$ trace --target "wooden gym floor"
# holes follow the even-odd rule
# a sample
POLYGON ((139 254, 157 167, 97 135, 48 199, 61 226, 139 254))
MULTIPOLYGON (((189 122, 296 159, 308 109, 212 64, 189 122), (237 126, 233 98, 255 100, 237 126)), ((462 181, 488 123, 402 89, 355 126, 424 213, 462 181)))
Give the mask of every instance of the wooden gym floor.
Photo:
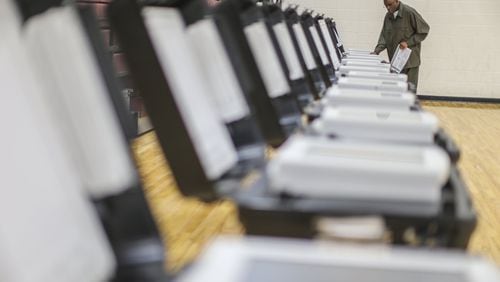
MULTIPOLYGON (((478 216, 479 222, 468 249, 471 253, 484 255, 500 265, 500 105, 444 102, 423 102, 425 109, 436 114, 445 130, 451 135, 462 150, 462 157, 459 165, 464 178, 469 187, 478 216)), ((235 207, 229 200, 208 204, 182 197, 178 191, 166 162, 165 162, 153 131, 140 137, 133 143, 133 147, 148 199, 162 236, 168 248, 167 257, 167 268, 174 272, 195 259, 206 243, 219 234, 243 234, 243 229, 238 220, 235 207)))

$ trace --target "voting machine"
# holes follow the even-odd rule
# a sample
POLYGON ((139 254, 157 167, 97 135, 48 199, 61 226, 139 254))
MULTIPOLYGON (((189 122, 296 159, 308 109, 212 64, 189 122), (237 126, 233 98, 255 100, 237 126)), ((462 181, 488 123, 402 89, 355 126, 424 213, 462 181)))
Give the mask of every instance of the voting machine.
POLYGON ((330 63, 325 50, 321 41, 320 35, 316 27, 314 19, 310 11, 306 10, 298 11, 300 16, 301 22, 306 39, 309 44, 309 47, 322 79, 327 87, 330 87, 335 79, 335 73, 333 67, 330 63))
POLYGON ((261 9, 270 25, 273 33, 280 48, 278 49, 283 55, 285 61, 286 73, 289 77, 291 86, 295 93, 302 108, 312 102, 318 95, 313 82, 305 64, 304 58, 303 58, 295 35, 292 27, 287 21, 283 12, 279 6, 274 4, 263 4, 260 9, 261 9))
MULTIPOLYGON (((95 260, 104 267, 108 267, 108 278, 90 278, 85 272, 78 278, 65 277, 63 281, 113 280, 122 281, 137 281, 137 279, 158 279, 163 276, 164 252, 162 243, 143 194, 141 184, 132 159, 128 143, 130 137, 134 135, 129 114, 126 109, 120 87, 117 83, 109 54, 106 50, 97 22, 91 11, 87 9, 77 9, 72 6, 52 7, 44 13, 29 16, 25 24, 22 42, 26 46, 30 62, 30 67, 40 77, 38 87, 41 93, 35 100, 44 108, 59 142, 54 142, 65 155, 69 157, 83 188, 91 197, 113 252, 112 260, 117 268, 106 266, 110 264, 95 260)), ((67 270, 70 274, 73 270, 68 266, 67 270)), ((59 177, 66 174, 58 171, 59 177)), ((59 270, 67 268, 61 265, 59 270)), ((73 208, 70 203, 69 210, 73 208)), ((74 258, 66 258, 70 261, 74 258)))
POLYGON ((315 60, 311 49, 305 33, 301 23, 301 18, 296 9, 292 7, 289 7, 284 10, 284 12, 287 22, 291 29, 293 34, 297 40, 297 44, 299 48, 297 52, 299 56, 303 57, 304 63, 307 70, 307 74, 313 82, 315 87, 316 99, 320 98, 324 95, 324 91, 331 85, 329 81, 325 81, 320 73, 320 69, 315 60))
POLYGON ((232 19, 231 23, 234 29, 243 34, 245 38, 244 42, 247 43, 250 50, 249 56, 253 57, 257 66, 258 72, 254 74, 261 77, 263 81, 268 94, 280 118, 280 122, 283 128, 288 135, 300 126, 301 106, 300 108, 296 94, 290 85, 290 81, 285 71, 286 65, 282 53, 270 24, 265 18, 260 8, 255 5, 252 1, 241 1, 233 0, 224 2, 217 6, 214 10, 216 17, 224 18, 228 20, 232 19))
POLYGON ((235 282, 260 282, 283 281, 297 282, 310 281, 324 282, 335 281, 390 282, 403 281, 413 282, 426 281, 455 282, 493 282, 500 280, 500 274, 497 267, 484 259, 457 252, 452 252, 444 250, 420 250, 400 248, 394 248, 378 245, 344 245, 327 242, 315 242, 295 240, 278 240, 270 238, 259 238, 253 237, 247 238, 221 237, 214 241, 189 270, 183 275, 179 277, 179 281, 199 282, 206 281, 235 282))

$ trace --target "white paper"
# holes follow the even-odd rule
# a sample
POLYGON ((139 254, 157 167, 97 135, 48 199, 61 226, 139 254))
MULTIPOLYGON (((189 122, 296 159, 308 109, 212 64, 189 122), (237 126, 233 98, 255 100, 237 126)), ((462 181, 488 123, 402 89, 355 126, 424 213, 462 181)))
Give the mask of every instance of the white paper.
POLYGON ((243 118, 249 114, 249 109, 243 93, 226 52, 226 50, 218 33, 215 23, 210 19, 205 19, 189 26, 187 30, 194 52, 197 56, 199 64, 206 80, 211 87, 209 93, 215 100, 218 112, 226 123, 229 123, 243 118))
POLYGON ((31 74, 24 69, 27 59, 21 57, 24 51, 21 45, 8 45, 4 39, 0 44, 0 85, 2 85, 2 102, 6 106, 0 113, 0 126, 7 135, 0 139, 0 178, 3 182, 0 186, 0 281, 41 282, 67 282, 108 281, 113 272, 115 262, 111 249, 93 208, 88 201, 76 170, 59 145, 62 143, 54 127, 51 117, 47 116, 48 109, 36 102, 38 97, 43 94, 33 80, 31 74))
POLYGON ((148 7, 143 9, 143 14, 148 32, 169 84, 176 103, 180 111, 207 177, 213 180, 217 179, 237 162, 237 155, 229 134, 220 117, 216 112, 207 92, 207 87, 193 57, 185 30, 182 17, 177 9, 171 8, 148 7))
POLYGON ((303 28, 300 23, 297 23, 293 25, 293 29, 297 39, 303 57, 305 61, 306 66, 308 70, 313 70, 317 68, 317 66, 315 62, 304 32, 303 28))
POLYGON ((71 148, 72 157, 79 166, 82 179, 93 197, 98 198, 119 193, 136 184, 137 180, 137 175, 130 156, 129 149, 120 126, 94 55, 75 12, 70 6, 51 10, 29 21, 26 32, 26 40, 29 47, 32 61, 50 90, 45 93, 44 98, 46 105, 52 110, 54 123, 59 124, 66 138, 67 146, 71 148))
POLYGON ((289 76, 291 80, 295 80, 305 77, 299 61, 298 56, 293 44, 290 34, 286 25, 286 23, 282 22, 273 26, 273 29, 276 35, 277 39, 286 61, 290 73, 289 76))
POLYGON ((290 92, 290 87, 278 58, 278 55, 274 47, 264 22, 260 21, 245 27, 244 31, 259 70, 269 95, 272 99, 286 94, 290 92))
POLYGON ((334 65, 334 68, 337 70, 340 66, 341 65, 338 57, 336 52, 336 48, 334 46, 332 38, 328 30, 328 26, 324 20, 320 20, 319 23, 321 29, 326 42, 330 57, 334 65))
POLYGON ((319 35, 315 26, 314 24, 313 26, 309 27, 309 30, 312 36, 314 42, 318 50, 323 65, 328 65, 329 63, 329 61, 322 43, 319 35))
POLYGON ((400 74, 406 64, 411 54, 412 50, 409 48, 402 49, 397 46, 396 51, 391 62, 391 71, 393 71, 400 74))

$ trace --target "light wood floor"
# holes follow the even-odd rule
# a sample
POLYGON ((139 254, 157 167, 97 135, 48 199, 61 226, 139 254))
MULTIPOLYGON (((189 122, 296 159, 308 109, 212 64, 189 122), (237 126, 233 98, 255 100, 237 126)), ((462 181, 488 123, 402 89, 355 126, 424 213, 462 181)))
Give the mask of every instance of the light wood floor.
POLYGON ((459 103, 427 102, 423 104, 427 110, 436 114, 446 131, 452 136, 459 146, 462 152, 462 157, 459 165, 466 182, 469 186, 470 191, 478 216, 478 226, 474 234, 469 247, 470 252, 477 254, 482 254, 492 259, 500 265, 500 105, 459 103))
MULTIPOLYGON (((438 116, 444 128, 455 140, 463 151, 460 168, 469 187, 478 213, 479 223, 469 248, 471 253, 485 255, 500 265, 500 105, 451 103, 443 102, 425 102, 424 107, 438 116)), ((235 206, 228 201, 209 204, 182 197, 179 193, 159 147, 153 131, 135 140, 133 147, 148 199, 161 233, 168 247, 168 269, 175 272, 196 257, 208 241, 219 234, 240 234, 244 231, 237 218, 235 206)))
POLYGON ((235 206, 227 201, 209 204, 203 203, 194 199, 185 198, 179 192, 159 146, 154 132, 150 132, 137 139, 133 145, 134 151, 151 209, 156 220, 162 236, 168 248, 167 255, 167 269, 174 272, 195 258, 203 248, 206 243, 219 234, 243 234, 243 229, 238 220, 235 206))

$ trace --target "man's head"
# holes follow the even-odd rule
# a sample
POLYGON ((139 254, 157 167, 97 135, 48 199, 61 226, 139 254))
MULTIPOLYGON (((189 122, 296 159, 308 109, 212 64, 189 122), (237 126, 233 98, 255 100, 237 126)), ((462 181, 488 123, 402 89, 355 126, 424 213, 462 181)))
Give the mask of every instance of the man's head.
POLYGON ((394 13, 399 7, 400 1, 398 0, 384 0, 384 4, 389 13, 394 13))

